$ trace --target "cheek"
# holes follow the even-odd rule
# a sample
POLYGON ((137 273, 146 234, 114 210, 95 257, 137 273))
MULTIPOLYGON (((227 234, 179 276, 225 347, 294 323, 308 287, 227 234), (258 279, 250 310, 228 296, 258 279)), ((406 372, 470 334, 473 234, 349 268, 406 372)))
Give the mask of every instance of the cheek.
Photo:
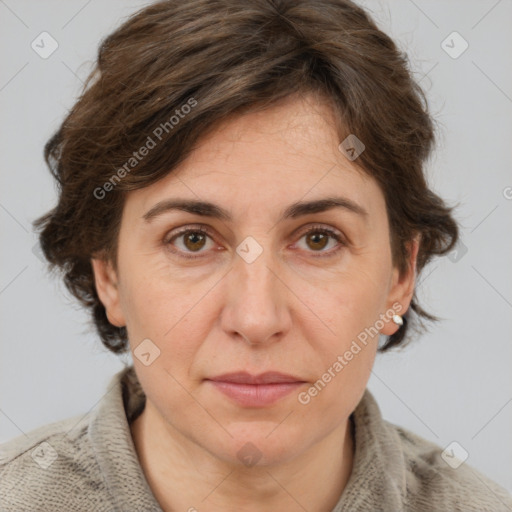
POLYGON ((135 258, 130 261, 124 261, 123 275, 130 277, 122 280, 121 303, 126 321, 128 335, 133 351, 144 339, 150 339, 158 348, 160 352, 157 362, 169 370, 182 374, 191 363, 194 355, 211 328, 210 319, 215 320, 215 304, 207 293, 214 287, 217 277, 210 275, 199 279, 182 272, 179 276, 170 271, 169 265, 164 265, 158 258, 156 263, 152 263, 150 258, 138 262, 135 258))
POLYGON ((335 272, 329 272, 328 278, 303 280, 295 289, 298 296, 309 297, 310 308, 316 315, 317 328, 320 320, 320 326, 325 333, 324 339, 330 339, 329 347, 335 346, 337 350, 341 350, 361 333, 364 329, 374 325, 380 314, 384 312, 388 290, 389 270, 385 261, 380 261, 368 253, 367 257, 354 258, 339 271, 335 272))
POLYGON ((368 382, 373 366, 378 345, 379 335, 378 321, 384 303, 386 282, 385 274, 353 268, 332 279, 328 287, 317 287, 314 294, 316 299, 311 304, 311 308, 322 320, 321 324, 313 316, 311 322, 302 322, 302 327, 311 343, 313 352, 311 361, 315 361, 316 380, 311 387, 306 389, 299 402, 309 410, 310 418, 320 415, 325 423, 322 428, 334 427, 341 417, 345 417, 358 403, 368 382))
POLYGON ((179 281, 172 283, 168 271, 151 255, 145 255, 139 250, 125 250, 123 256, 119 261, 119 265, 122 278, 121 301, 129 330, 146 331, 141 334, 161 335, 171 327, 174 316, 173 311, 177 314, 183 301, 176 299, 184 297, 179 281))

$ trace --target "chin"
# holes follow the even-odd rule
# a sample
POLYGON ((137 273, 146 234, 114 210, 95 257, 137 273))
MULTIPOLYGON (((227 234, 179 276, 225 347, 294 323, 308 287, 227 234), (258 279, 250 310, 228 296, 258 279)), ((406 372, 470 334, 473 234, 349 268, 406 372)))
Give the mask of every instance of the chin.
POLYGON ((233 437, 225 436, 225 443, 217 444, 211 452, 219 458, 232 465, 239 465, 249 468, 255 466, 270 466, 287 462, 297 456, 301 450, 298 442, 300 438, 281 426, 276 427, 276 423, 262 422, 253 422, 249 426, 239 424, 236 428, 230 427, 229 431, 233 437))

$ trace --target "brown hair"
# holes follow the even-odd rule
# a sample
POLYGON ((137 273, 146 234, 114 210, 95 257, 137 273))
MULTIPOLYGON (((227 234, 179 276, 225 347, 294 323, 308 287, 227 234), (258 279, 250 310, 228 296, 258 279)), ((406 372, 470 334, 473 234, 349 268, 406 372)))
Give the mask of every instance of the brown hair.
MULTIPOLYGON (((451 210, 428 186, 422 168, 434 145, 434 127, 423 91, 411 76, 406 55, 380 30, 364 10, 349 0, 166 0, 149 5, 132 16, 100 44, 96 66, 86 82, 83 93, 45 147, 45 159, 60 188, 57 206, 33 223, 40 232, 41 247, 52 269, 61 269, 67 289, 92 311, 95 325, 105 346, 117 354, 128 350, 126 329, 111 325, 95 288, 91 256, 104 253, 115 265, 117 239, 125 192, 150 185, 165 176, 191 153, 195 142, 227 117, 258 108, 265 108, 293 94, 311 92, 331 102, 337 121, 340 142, 353 133, 366 147, 354 163, 379 183, 387 204, 393 262, 403 273, 407 268, 408 243, 418 232, 422 238, 417 260, 417 275, 433 256, 448 253, 458 240, 458 228, 451 210)), ((379 350, 405 344, 410 326, 425 328, 422 319, 439 320, 419 307, 415 291, 410 308, 404 316, 404 324, 379 350)))

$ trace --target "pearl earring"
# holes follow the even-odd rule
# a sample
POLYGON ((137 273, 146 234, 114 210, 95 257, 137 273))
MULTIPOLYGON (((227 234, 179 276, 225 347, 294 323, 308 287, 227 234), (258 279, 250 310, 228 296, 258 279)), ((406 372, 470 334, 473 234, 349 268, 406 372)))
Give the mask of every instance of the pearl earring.
POLYGON ((403 320, 401 315, 395 314, 392 318, 393 322, 398 325, 401 326, 403 325, 403 320))

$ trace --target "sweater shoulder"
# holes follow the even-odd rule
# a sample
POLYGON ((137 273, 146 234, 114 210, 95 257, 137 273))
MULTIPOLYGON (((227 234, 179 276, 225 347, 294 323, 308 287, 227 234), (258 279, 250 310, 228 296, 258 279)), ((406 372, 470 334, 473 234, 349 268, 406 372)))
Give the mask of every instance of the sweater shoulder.
POLYGON ((512 496, 508 491, 463 460, 464 452, 450 444, 446 449, 402 427, 385 422, 388 428, 394 429, 401 443, 406 473, 406 510, 415 511, 419 510, 440 511, 480 512, 484 511, 503 512, 512 510, 512 496))
POLYGON ((24 455, 37 447, 37 445, 51 438, 55 442, 59 443, 80 442, 88 428, 87 421, 87 415, 78 415, 69 418, 43 425, 0 444, 0 469, 4 469, 13 463, 18 458, 24 455))
POLYGON ((88 433, 89 429, 89 414, 69 418, 41 426, 0 445, 0 495, 2 503, 2 512, 9 512, 59 510, 88 510, 109 511, 114 509, 108 506, 108 492, 95 457, 88 433))

